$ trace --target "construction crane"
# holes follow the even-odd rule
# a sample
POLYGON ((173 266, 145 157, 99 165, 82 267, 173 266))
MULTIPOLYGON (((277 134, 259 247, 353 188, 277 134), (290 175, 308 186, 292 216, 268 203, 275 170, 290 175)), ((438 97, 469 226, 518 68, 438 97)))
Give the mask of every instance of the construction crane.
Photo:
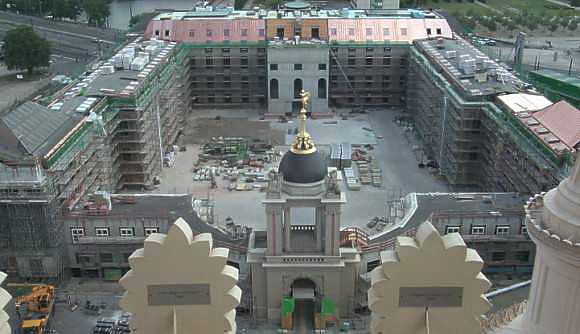
POLYGON ((44 334, 48 332, 47 329, 50 319, 54 310, 54 303, 55 297, 54 290, 54 286, 48 285, 28 285, 24 284, 20 285, 16 285, 12 284, 11 287, 28 287, 32 286, 32 291, 28 295, 20 296, 15 299, 15 305, 17 313, 20 315, 21 321, 21 334, 44 334), (25 306, 25 310, 21 309, 25 306))

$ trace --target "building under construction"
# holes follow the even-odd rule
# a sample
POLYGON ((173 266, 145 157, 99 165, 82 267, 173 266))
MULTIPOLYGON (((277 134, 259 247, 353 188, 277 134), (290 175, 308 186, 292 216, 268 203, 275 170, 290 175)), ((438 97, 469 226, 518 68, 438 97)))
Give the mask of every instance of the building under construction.
POLYGON ((299 92, 303 89, 311 92, 311 109, 318 115, 328 115, 333 108, 353 108, 404 104, 409 48, 414 40, 432 37, 452 37, 452 31, 444 18, 434 12, 418 10, 319 10, 306 3, 295 2, 280 10, 239 11, 223 8, 199 8, 191 12, 161 13, 150 22, 145 33, 145 38, 156 38, 161 40, 181 42, 182 47, 189 49, 189 76, 188 91, 193 108, 240 108, 257 109, 269 116, 277 116, 297 112, 300 99, 299 92))
POLYGON ((421 140, 428 159, 439 168, 439 172, 457 189, 469 186, 489 191, 507 191, 531 195, 555 187, 567 172, 573 161, 572 155, 580 139, 574 126, 570 127, 565 124, 579 124, 580 112, 572 106, 563 101, 554 104, 520 80, 507 69, 499 65, 461 38, 449 39, 440 38, 416 41, 410 51, 409 85, 413 89, 407 89, 407 107, 421 140))
MULTIPOLYGON (((89 71, 79 80, 55 95, 47 107, 28 101, 0 117, 0 223, 3 231, 0 243, 0 268, 14 275, 29 278, 57 278, 62 274, 66 265, 63 236, 66 232, 56 217, 65 216, 77 209, 88 197, 99 191, 107 193, 123 189, 143 189, 153 185, 155 177, 161 171, 164 155, 171 150, 178 135, 184 108, 180 94, 182 83, 180 68, 184 59, 182 50, 174 43, 138 40, 127 45, 108 61, 89 71)), ((103 203, 98 201, 85 208, 89 212, 97 212, 102 209, 103 203)))

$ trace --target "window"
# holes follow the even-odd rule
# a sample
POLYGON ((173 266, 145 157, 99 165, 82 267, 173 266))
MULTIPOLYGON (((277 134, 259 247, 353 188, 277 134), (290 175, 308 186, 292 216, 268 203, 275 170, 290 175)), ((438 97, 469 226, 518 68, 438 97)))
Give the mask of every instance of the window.
POLYGON ((83 237, 85 235, 85 231, 83 227, 71 227, 71 235, 73 243, 74 243, 78 242, 79 237, 83 237))
POLYGON ((135 236, 135 231, 133 227, 120 227, 119 232, 121 237, 131 237, 135 236))
POLYGON ((406 36, 407 34, 407 28, 401 28, 401 34, 402 36, 406 36))
POLYGON ((224 58, 223 61, 223 65, 228 66, 231 64, 230 58, 228 57, 229 58, 224 58))
POLYGON ((169 37, 170 33, 170 30, 165 30, 164 35, 165 33, 165 37, 169 37))
POLYGON ((240 48, 240 53, 243 54, 247 54, 248 52, 248 48, 240 48))
POLYGON ((436 31, 437 35, 441 35, 442 33, 442 32, 441 28, 437 28, 436 31))
POLYGON ((205 48, 205 53, 207 54, 211 54, 213 51, 213 49, 211 48, 205 48))
POLYGON ((523 234, 527 234, 527 226, 525 223, 521 225, 520 229, 520 233, 523 234))
POLYGON ((266 49, 264 48, 258 48, 257 50, 259 54, 264 54, 266 53, 266 49))
POLYGON ((383 65, 391 65, 391 58, 389 57, 383 57, 383 65))
POLYGON ((223 54, 230 54, 230 49, 228 48, 223 48, 221 49, 222 53, 223 54))
POLYGON ((303 70, 302 69, 302 64, 294 64, 294 70, 299 71, 303 70))
POLYGON ((242 83, 246 83, 247 84, 249 80, 249 77, 247 76, 241 76, 241 79, 242 83))
POLYGON ((230 36, 230 32, 229 29, 224 29, 223 33, 224 35, 224 37, 228 37, 230 36))
POLYGON ((299 27, 295 27, 294 30, 294 36, 300 36, 301 38, 301 28, 299 27))
POLYGON ((506 257, 506 253, 504 252, 492 252, 492 261, 504 261, 506 257))
POLYGON ((95 229, 95 233, 97 237, 105 237, 110 235, 109 232, 109 228, 107 227, 96 227, 95 229))
POLYGON ((390 80, 390 76, 388 75, 383 75, 382 78, 383 81, 388 81, 390 80))
POLYGON ((383 33, 384 37, 388 36, 390 33, 390 32, 389 28, 383 28, 383 33))
POLYGON ((226 95, 224 98, 224 102, 227 103, 231 103, 232 101, 232 97, 230 95, 226 95))
POLYGON ((145 227, 144 230, 145 236, 147 237, 151 235, 153 233, 159 233, 159 227, 145 227))
POLYGON ((101 253, 99 254, 100 258, 100 261, 103 262, 113 262, 113 254, 111 253, 101 253))
POLYGON ((368 56, 370 53, 371 57, 374 52, 374 48, 366 48, 366 52, 368 56))
POLYGON ((248 35, 248 29, 244 29, 246 28, 242 29, 241 30, 241 36, 245 37, 246 36, 248 35))
POLYGON ((285 36, 285 29, 283 28, 277 28, 276 31, 276 36, 280 38, 281 39, 283 39, 285 36))
POLYGON ((266 61, 266 59, 262 57, 263 58, 258 58, 257 63, 259 65, 265 65, 266 61))
POLYGON ((207 29, 209 30, 206 31, 206 36, 209 37, 213 36, 212 35, 212 30, 207 29))
POLYGON ((247 66, 248 64, 248 58, 241 58, 240 61, 241 61, 241 65, 243 66, 247 66))
POLYGON ((278 64, 270 64, 270 71, 277 71, 278 69, 278 64))
POLYGON ((334 81, 338 80, 338 76, 334 75, 336 76, 330 76, 330 80, 333 81, 334 81))
POLYGON ((155 30, 155 35, 158 36, 160 35, 160 31, 159 30, 155 30))
POLYGON ((195 35, 195 31, 191 30, 188 32, 189 37, 194 37, 195 35))
POLYGON ((365 76, 365 80, 368 81, 372 81, 372 76, 365 76))
POLYGON ((335 28, 331 28, 331 34, 332 36, 336 36, 337 34, 337 29, 335 28))
POLYGON ((348 58, 347 64, 350 65, 355 65, 356 63, 355 58, 348 58))
POLYGON ((209 66, 213 65, 213 58, 207 57, 206 58, 205 63, 208 67, 209 66))
POLYGON ((366 36, 372 36, 372 28, 366 28, 366 36))
POLYGON ((326 80, 323 78, 322 78, 318 80, 318 98, 322 99, 326 99, 327 95, 326 90, 326 80))
POLYGON ((366 65, 373 65, 373 58, 369 57, 368 56, 365 60, 366 65))
POLYGON ((258 35, 261 37, 265 36, 265 30, 263 28, 259 28, 261 29, 258 29, 258 35))
POLYGON ((312 27, 311 30, 311 38, 314 39, 320 39, 320 33, 319 35, 320 29, 319 27, 312 27))
POLYGON ((460 233, 461 229, 461 227, 457 225, 447 225, 445 228, 445 234, 454 233, 460 233))
POLYGON ((279 94, 278 81, 277 79, 271 79, 270 82, 270 98, 273 99, 277 99, 279 98, 279 94))
POLYGON ((471 229, 471 234, 474 235, 485 235, 486 233, 486 227, 484 226, 472 226, 471 229))
POLYGON ((384 49, 384 53, 390 53, 391 52, 391 48, 389 47, 385 47, 384 49))
POLYGON ((354 36, 355 32, 355 29, 354 28, 350 28, 349 27, 348 32, 350 36, 354 36))
POLYGON ((303 83, 301 79, 295 79, 293 84, 294 98, 301 98, 301 94, 303 89, 303 83))
POLYGON ((516 260, 524 262, 528 262, 530 257, 530 252, 528 251, 517 251, 515 254, 515 256, 516 260))
POLYGON ((510 226, 508 225, 498 225, 500 226, 496 226, 496 229, 495 234, 498 235, 509 235, 510 231, 510 226))
POLYGON ((321 71, 325 71, 327 68, 326 64, 318 64, 318 69, 321 71))
POLYGON ((431 28, 428 28, 426 29, 427 35, 431 35, 432 31, 431 28))

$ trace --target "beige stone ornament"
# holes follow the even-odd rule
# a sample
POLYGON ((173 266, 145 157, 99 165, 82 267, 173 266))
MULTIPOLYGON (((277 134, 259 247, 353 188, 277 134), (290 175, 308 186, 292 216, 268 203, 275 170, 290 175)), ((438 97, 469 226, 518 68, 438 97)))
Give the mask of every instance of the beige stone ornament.
POLYGON ((120 280, 120 284, 127 290, 120 303, 121 307, 126 311, 133 313, 131 324, 136 334, 187 334, 196 333, 219 334, 236 332, 235 308, 240 302, 241 290, 236 284, 238 280, 238 270, 231 266, 226 265, 229 250, 225 248, 212 248, 212 234, 206 233, 194 236, 188 224, 181 217, 171 226, 168 235, 154 233, 145 240, 144 248, 136 250, 128 259, 132 269, 120 280))
POLYGON ((398 236, 395 251, 385 251, 380 254, 382 264, 371 272, 371 288, 368 292, 369 307, 372 312, 371 333, 377 334, 480 334, 479 316, 490 308, 490 304, 483 294, 492 285, 480 271, 484 263, 475 250, 467 248, 459 233, 452 233, 441 237, 431 223, 425 222, 419 227, 415 238, 398 236))
MULTIPOLYGON (((8 314, 4 310, 4 308, 12 298, 10 294, 7 291, 0 287, 0 334, 9 334, 12 332, 10 326, 8 322, 9 318, 8 314)), ((7 276, 4 272, 0 272, 0 286, 7 276)))

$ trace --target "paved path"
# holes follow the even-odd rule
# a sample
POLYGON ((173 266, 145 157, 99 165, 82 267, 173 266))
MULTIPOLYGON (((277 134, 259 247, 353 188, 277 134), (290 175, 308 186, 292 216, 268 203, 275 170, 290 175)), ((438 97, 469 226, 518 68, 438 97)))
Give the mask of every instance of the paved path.
POLYGON ((488 5, 488 4, 478 1, 475 1, 476 4, 490 10, 500 14, 503 13, 502 11, 493 7, 488 5))
POLYGON ((574 8, 576 10, 580 10, 580 7, 574 7, 572 6, 568 3, 562 1, 554 0, 545 0, 548 2, 566 7, 574 8))

